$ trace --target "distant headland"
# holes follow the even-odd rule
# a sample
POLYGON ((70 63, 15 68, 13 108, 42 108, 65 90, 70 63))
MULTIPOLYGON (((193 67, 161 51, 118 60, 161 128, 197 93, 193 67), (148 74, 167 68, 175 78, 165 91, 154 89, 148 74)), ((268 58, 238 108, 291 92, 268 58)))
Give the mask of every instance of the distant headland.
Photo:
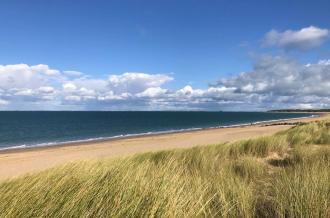
POLYGON ((267 112, 330 112, 330 109, 276 109, 274 110, 270 110, 267 112))

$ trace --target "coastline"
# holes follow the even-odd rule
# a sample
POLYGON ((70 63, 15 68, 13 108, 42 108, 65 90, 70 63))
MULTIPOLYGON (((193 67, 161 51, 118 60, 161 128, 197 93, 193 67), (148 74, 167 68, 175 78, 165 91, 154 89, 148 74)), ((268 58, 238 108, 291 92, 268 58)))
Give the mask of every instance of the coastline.
MULTIPOLYGON (((36 144, 26 145, 19 145, 8 147, 0 148, 0 154, 5 153, 21 151, 28 150, 42 149, 44 148, 59 147, 75 145, 81 145, 93 143, 104 142, 109 141, 126 139, 143 137, 163 135, 170 134, 190 132, 201 131, 209 130, 214 129, 237 128, 242 127, 260 125, 271 125, 275 123, 284 122, 291 122, 295 120, 298 120, 310 118, 314 118, 322 116, 322 112, 318 113, 313 113, 309 116, 300 117, 294 118, 289 118, 270 120, 260 121, 249 123, 242 123, 229 125, 209 127, 192 128, 172 130, 167 130, 161 131, 140 133, 132 134, 120 135, 105 137, 100 137, 85 139, 81 139, 66 141, 52 142, 48 142, 36 144)), ((274 112, 277 113, 283 113, 281 112, 274 112)))
POLYGON ((270 135, 282 130, 289 129, 295 122, 307 122, 316 120, 329 119, 330 115, 327 113, 312 113, 321 115, 319 117, 299 118, 286 120, 284 124, 280 125, 284 120, 259 123, 253 125, 235 126, 224 128, 211 128, 199 130, 194 130, 181 132, 144 135, 126 138, 88 142, 82 142, 59 145, 55 146, 26 148, 22 149, 16 149, 2 150, 0 153, 0 179, 6 179, 16 177, 26 173, 30 173, 47 169, 57 165, 79 160, 88 159, 114 157, 118 157, 140 153, 180 148, 184 148, 213 144, 230 142, 257 137, 265 135, 270 135))

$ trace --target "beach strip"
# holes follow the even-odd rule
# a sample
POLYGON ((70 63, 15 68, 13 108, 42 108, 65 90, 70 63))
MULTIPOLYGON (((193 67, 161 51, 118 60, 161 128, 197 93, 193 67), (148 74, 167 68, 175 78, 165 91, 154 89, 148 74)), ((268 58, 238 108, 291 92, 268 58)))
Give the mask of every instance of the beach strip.
POLYGON ((37 147, 30 149, 4 150, 0 152, 0 180, 17 177, 27 173, 31 173, 47 169, 57 165, 85 159, 115 157, 147 152, 165 150, 177 148, 187 148, 191 147, 237 141, 244 139, 248 139, 266 135, 271 135, 279 131, 287 129, 291 127, 290 123, 315 121, 316 120, 330 119, 329 113, 323 113, 318 117, 293 119, 285 121, 278 121, 266 124, 260 123, 253 125, 225 128, 208 129, 174 133, 151 135, 104 141, 86 142, 47 147, 37 147))

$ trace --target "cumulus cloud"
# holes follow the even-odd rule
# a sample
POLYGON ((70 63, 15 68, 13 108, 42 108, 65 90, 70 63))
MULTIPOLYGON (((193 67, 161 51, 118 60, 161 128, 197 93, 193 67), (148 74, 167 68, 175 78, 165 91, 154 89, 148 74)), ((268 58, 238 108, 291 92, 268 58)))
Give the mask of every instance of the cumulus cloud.
POLYGON ((29 88, 36 88, 41 86, 46 85, 59 76, 59 71, 54 69, 49 68, 47 65, 35 65, 31 66, 24 64, 18 64, 14 65, 0 65, 0 89, 9 89, 14 88, 18 89, 29 88))
MULTIPOLYGON (((160 86, 174 79, 166 74, 151 74, 135 72, 128 72, 117 75, 110 75, 104 78, 95 78, 77 71, 60 71, 43 64, 36 65, 16 64, 14 65, 0 65, 0 107, 12 106, 12 109, 27 109, 25 105, 37 105, 43 101, 47 101, 46 105, 48 105, 50 109, 68 105, 71 107, 79 106, 79 108, 93 106, 97 109, 107 108, 110 107, 116 109, 116 105, 120 101, 124 104, 130 105, 128 101, 136 102, 140 100, 143 102, 147 99, 156 98, 167 91, 160 86), (18 105, 23 108, 14 108, 18 105)), ((32 108, 28 107, 29 110, 40 108, 32 108)))
POLYGON ((287 50, 295 49, 302 50, 306 50, 320 46, 329 36, 329 29, 323 29, 313 26, 308 26, 310 27, 303 28, 299 30, 287 30, 283 32, 280 32, 276 30, 272 30, 267 33, 264 38, 262 45, 268 47, 273 46, 277 46, 283 48, 287 50))
POLYGON ((132 72, 130 73, 125 73, 121 75, 113 75, 109 76, 108 83, 109 81, 108 85, 110 89, 114 90, 115 93, 124 93, 122 92, 138 93, 144 91, 148 88, 156 88, 160 86, 169 81, 173 80, 173 78, 167 75, 160 74, 156 74, 152 75, 153 74, 137 73, 132 72))
POLYGON ((145 91, 136 94, 137 97, 143 97, 154 98, 158 97, 157 98, 165 96, 165 94, 169 91, 166 89, 164 89, 160 87, 151 87, 144 90, 145 91))
POLYGON ((291 59, 283 57, 278 57, 266 56, 257 61, 252 72, 243 73, 233 77, 219 80, 212 86, 219 87, 233 88, 235 94, 248 95, 255 95, 257 102, 265 108, 280 107, 299 107, 303 105, 310 107, 322 107, 329 106, 330 98, 330 67, 329 60, 323 60, 316 63, 303 65, 291 59))
POLYGON ((46 65, 39 65, 31 66, 23 64, 0 66, 0 108, 22 110, 55 109, 124 110, 240 110, 263 110, 273 108, 286 108, 293 107, 306 108, 317 107, 330 107, 330 60, 322 60, 316 63, 302 64, 286 57, 274 56, 266 56, 257 60, 252 71, 241 73, 235 76, 223 78, 202 89, 196 89, 189 85, 176 89, 168 89, 163 86, 175 78, 165 74, 152 74, 131 72, 115 75, 109 75, 103 78, 95 78, 86 74, 69 75, 65 72, 50 68, 46 65))

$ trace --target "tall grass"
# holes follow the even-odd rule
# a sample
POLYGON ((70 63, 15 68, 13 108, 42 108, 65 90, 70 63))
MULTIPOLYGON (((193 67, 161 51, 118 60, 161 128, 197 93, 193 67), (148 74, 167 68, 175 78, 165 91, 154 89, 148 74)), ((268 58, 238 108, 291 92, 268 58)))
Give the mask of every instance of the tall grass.
POLYGON ((272 185, 270 190, 269 195, 273 203, 273 209, 278 217, 330 217, 330 148, 321 148, 320 150, 312 151, 305 149, 297 151, 296 158, 295 156, 297 162, 292 164, 291 166, 279 172, 277 179, 272 181, 272 185))
POLYGON ((329 122, 314 122, 304 125, 300 125, 275 135, 233 143, 141 154, 124 158, 92 160, 81 161, 12 180, 5 181, 0 184, 0 217, 7 217, 330 217, 330 159, 329 122), (271 158, 274 153, 275 160, 271 158))
POLYGON ((330 122, 326 121, 320 121, 316 122, 311 122, 307 124, 304 123, 297 126, 283 133, 286 135, 291 146, 300 146, 314 144, 330 144, 330 122))

